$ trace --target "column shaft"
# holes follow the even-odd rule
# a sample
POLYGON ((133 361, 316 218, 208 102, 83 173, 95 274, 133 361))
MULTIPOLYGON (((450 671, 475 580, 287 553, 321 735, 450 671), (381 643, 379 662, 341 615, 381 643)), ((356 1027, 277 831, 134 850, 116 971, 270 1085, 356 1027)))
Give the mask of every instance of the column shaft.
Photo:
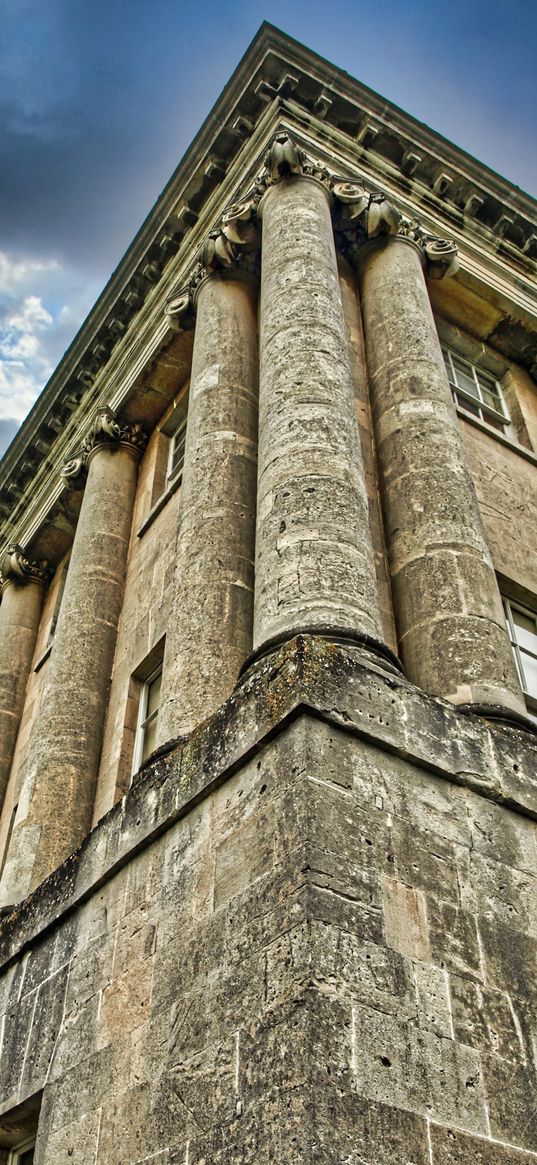
POLYGON ((23 709, 27 683, 33 656, 43 603, 44 585, 36 579, 20 583, 10 582, 5 585, 0 606, 0 809, 5 794, 15 748, 19 725, 23 709))
POLYGON ((259 456, 254 647, 258 649, 271 640, 301 630, 361 633, 377 641, 382 640, 364 477, 329 204, 323 185, 306 177, 286 178, 268 189, 261 203, 263 240, 261 303, 259 456))
POLYGON ((352 371, 360 441, 364 470, 364 475, 369 511, 369 519, 374 557, 378 599, 381 615, 384 641, 393 652, 397 653, 397 638, 394 619, 389 572, 380 499, 379 476, 369 396, 369 387, 361 311, 355 272, 339 254, 338 256, 339 281, 352 371))
POLYGON ((498 705, 523 713, 524 709, 505 626, 500 597, 440 349, 418 248, 406 240, 394 238, 381 240, 364 250, 360 268, 363 314, 373 410, 377 440, 392 582, 401 653, 408 677, 425 690, 458 703, 498 705))
POLYGON ((198 292, 196 321, 174 585, 173 615, 166 638, 162 688, 163 700, 158 727, 159 743, 188 732, 213 712, 229 696, 252 646, 253 571, 255 520, 257 429, 257 295, 254 281, 232 269, 206 277, 198 292))
POLYGON ((90 827, 94 795, 123 588, 137 476, 137 459, 126 446, 98 445, 89 462, 87 480, 44 687, 30 741, 17 814, 4 875, 2 902, 16 902, 36 886, 80 844, 90 827))

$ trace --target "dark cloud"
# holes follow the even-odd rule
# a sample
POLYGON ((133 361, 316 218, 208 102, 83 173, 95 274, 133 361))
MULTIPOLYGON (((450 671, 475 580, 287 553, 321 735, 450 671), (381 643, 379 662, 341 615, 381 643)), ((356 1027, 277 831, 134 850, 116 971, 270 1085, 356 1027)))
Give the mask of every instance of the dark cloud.
POLYGON ((402 21, 400 0, 378 0, 374 7, 357 10, 355 0, 334 0, 330 7, 318 0, 265 0, 206 0, 202 6, 179 0, 49 0, 4 0, 0 79, 0 116, 3 126, 3 177, 0 183, 0 246, 33 254, 52 255, 71 266, 84 266, 104 279, 115 266, 264 17, 275 22, 475 154, 523 186, 535 176, 534 132, 536 20, 523 0, 475 0, 469 5, 462 0, 441 7, 422 0, 407 7, 402 21))
POLYGON ((0 109, 2 173, 0 180, 0 277, 4 271, 4 348, 13 347, 5 314, 31 297, 39 297, 53 321, 49 328, 21 334, 16 361, 12 354, 0 358, 0 415, 8 427, 40 390, 47 366, 57 360, 159 194, 264 18, 270 20, 526 189, 537 188, 534 115, 536 105, 537 7, 526 0, 451 0, 450 5, 417 0, 403 8, 400 0, 375 0, 375 5, 358 5, 351 0, 235 0, 91 0, 3 0, 0 33, 0 109))

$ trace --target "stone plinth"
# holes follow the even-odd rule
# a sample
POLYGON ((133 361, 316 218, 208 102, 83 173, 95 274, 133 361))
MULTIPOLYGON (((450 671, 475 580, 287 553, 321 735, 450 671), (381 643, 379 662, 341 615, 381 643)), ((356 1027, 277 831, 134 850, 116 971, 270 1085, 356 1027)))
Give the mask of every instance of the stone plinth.
POLYGON ((137 1162, 263 1165, 278 1158, 287 1165, 340 1165, 358 1158, 366 1165, 465 1165, 475 1159, 491 1165, 531 1165, 535 1144, 533 1044, 537 1002, 533 976, 536 942, 536 812, 535 751, 530 736, 514 729, 490 726, 369 665, 365 655, 302 636, 254 666, 229 701, 180 745, 147 767, 123 800, 103 819, 81 849, 0 926, 0 1010, 3 1038, 0 1066, 0 1114, 43 1090, 36 1158, 38 1165, 133 1165, 137 1162))

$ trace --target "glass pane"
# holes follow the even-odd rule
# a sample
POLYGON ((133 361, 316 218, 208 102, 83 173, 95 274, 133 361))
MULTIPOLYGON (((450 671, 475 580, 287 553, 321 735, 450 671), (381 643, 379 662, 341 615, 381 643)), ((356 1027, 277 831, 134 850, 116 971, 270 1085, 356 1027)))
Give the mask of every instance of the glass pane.
POLYGON ((171 439, 170 448, 167 479, 170 480, 183 470, 184 461, 186 434, 186 417, 178 427, 175 433, 171 439))
POLYGON ((456 371, 457 384, 462 389, 478 399, 479 399, 479 391, 470 369, 460 360, 456 356, 452 356, 454 367, 456 371))
POLYGON ((486 423, 488 425, 494 428, 498 431, 504 433, 506 426, 506 424, 486 413, 483 413, 483 419, 486 423))
POLYGON ((144 730, 143 745, 140 763, 144 762, 156 746, 156 733, 158 716, 155 716, 146 726, 144 730))
POLYGON ((521 659, 524 675, 524 691, 534 698, 537 698, 537 659, 531 657, 521 651, 521 659))
POLYGON ((485 385, 481 384, 481 389, 483 401, 488 405, 503 414, 504 410, 503 410, 501 398, 497 392, 493 390, 493 386, 489 384, 485 385))
POLYGON ((481 417, 481 411, 478 406, 473 404, 458 394, 454 394, 455 396, 456 402, 461 408, 470 413, 476 416, 481 417))
POLYGON ((17 1157, 18 1162, 22 1165, 33 1165, 34 1159, 34 1148, 31 1148, 25 1151, 17 1157))
POLYGON ((159 700, 162 676, 160 672, 149 685, 148 683, 147 703, 146 710, 146 718, 157 709, 159 705, 159 700))
POLYGON ((454 379, 448 355, 447 354, 443 348, 442 351, 447 374, 450 381, 452 384, 454 381, 454 379))
POLYGON ((526 649, 537 655, 537 624, 535 620, 512 607, 512 617, 516 630, 516 638, 521 648, 526 649))

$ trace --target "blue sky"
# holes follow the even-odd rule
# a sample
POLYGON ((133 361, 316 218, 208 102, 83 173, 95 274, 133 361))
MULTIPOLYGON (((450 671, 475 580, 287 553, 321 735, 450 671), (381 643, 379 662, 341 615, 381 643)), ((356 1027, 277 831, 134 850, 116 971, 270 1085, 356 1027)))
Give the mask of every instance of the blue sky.
POLYGON ((537 194, 537 158, 535 120, 537 104, 537 0, 434 0, 404 3, 400 0, 212 0, 196 4, 182 0, 85 0, 0 0, 0 453, 13 436, 263 20, 271 21, 529 191, 537 194))

